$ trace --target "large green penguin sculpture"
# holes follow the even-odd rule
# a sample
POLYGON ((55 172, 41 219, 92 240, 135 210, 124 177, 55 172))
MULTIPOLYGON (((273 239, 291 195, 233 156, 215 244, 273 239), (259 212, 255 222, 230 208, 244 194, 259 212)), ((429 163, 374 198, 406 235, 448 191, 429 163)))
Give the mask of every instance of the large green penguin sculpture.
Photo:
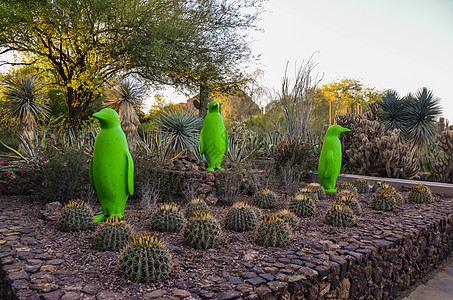
POLYGON ((339 139, 339 135, 344 132, 349 132, 350 130, 342 127, 338 125, 333 125, 328 128, 325 136, 320 155, 318 167, 319 182, 323 187, 326 193, 331 194, 335 194, 336 192, 335 187, 337 178, 340 172, 342 159, 342 154, 341 143, 339 139))
POLYGON ((223 119, 219 112, 219 107, 220 105, 218 101, 210 101, 208 108, 208 113, 205 118, 202 129, 200 133, 200 152, 205 155, 208 166, 207 171, 214 171, 215 169, 224 170, 221 166, 221 164, 223 157, 228 151, 228 136, 223 119))
POLYGON ((120 120, 117 112, 110 108, 106 108, 92 115, 99 120, 101 125, 101 129, 95 140, 94 152, 89 167, 89 174, 90 184, 96 192, 102 208, 102 214, 95 216, 94 221, 95 223, 103 221, 107 217, 111 216, 124 217, 125 205, 129 195, 134 193, 133 179, 134 171, 134 166, 125 135, 120 126, 120 120))

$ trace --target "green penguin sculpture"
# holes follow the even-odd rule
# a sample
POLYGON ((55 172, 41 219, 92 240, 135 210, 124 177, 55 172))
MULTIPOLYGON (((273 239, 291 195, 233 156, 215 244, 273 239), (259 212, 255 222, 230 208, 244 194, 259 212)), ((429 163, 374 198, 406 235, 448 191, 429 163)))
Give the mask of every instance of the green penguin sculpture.
POLYGON ((208 108, 208 113, 205 118, 202 129, 200 133, 200 152, 205 155, 208 166, 207 171, 213 171, 217 169, 224 170, 221 166, 221 164, 223 157, 228 151, 228 136, 223 119, 219 112, 220 105, 218 101, 210 101, 208 108))
POLYGON ((127 141, 124 133, 120 126, 120 120, 116 111, 110 108, 106 108, 92 115, 99 120, 101 125, 101 129, 95 140, 94 153, 89 165, 89 174, 90 184, 96 192, 102 208, 102 214, 95 216, 94 221, 95 223, 103 221, 105 217, 115 216, 122 218, 124 217, 125 205, 129 195, 133 195, 134 191, 133 181, 134 169, 133 160, 129 151, 127 141))
POLYGON ((336 192, 335 186, 337 178, 340 172, 342 159, 342 154, 341 143, 339 139, 339 135, 344 132, 349 132, 350 130, 342 127, 338 125, 333 125, 328 128, 325 136, 320 155, 318 167, 319 182, 323 187, 327 194, 335 194, 336 192))

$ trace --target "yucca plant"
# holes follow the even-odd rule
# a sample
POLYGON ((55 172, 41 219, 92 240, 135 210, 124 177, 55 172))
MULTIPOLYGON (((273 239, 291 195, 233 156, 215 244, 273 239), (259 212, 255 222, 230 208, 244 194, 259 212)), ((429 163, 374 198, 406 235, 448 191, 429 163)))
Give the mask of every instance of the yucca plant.
POLYGON ((202 127, 202 119, 198 117, 193 113, 187 109, 168 107, 163 109, 156 121, 158 128, 168 136, 169 140, 169 148, 175 153, 192 149, 199 146, 199 134, 202 127))
MULTIPOLYGON (((15 76, 7 78, 4 82, 5 88, 3 95, 5 107, 10 115, 16 118, 20 134, 27 140, 33 140, 34 136, 34 132, 37 128, 37 118, 41 116, 45 118, 49 117, 49 107, 44 103, 47 99, 44 89, 44 83, 34 74, 28 74, 20 73, 15 76)), ((19 151, 23 153, 23 145, 19 144, 19 151)))
POLYGON ((140 124, 136 111, 138 109, 142 106, 146 93, 145 86, 138 81, 130 78, 127 78, 122 80, 114 87, 106 91, 106 102, 104 106, 117 110, 121 121, 121 127, 125 133, 130 151, 135 151, 138 139, 137 129, 140 124))
POLYGON ((407 101, 401 98, 396 91, 392 90, 387 90, 384 94, 380 99, 378 103, 379 103, 380 108, 378 112, 379 120, 385 127, 386 131, 397 129, 401 130, 402 132, 406 132, 407 120, 407 101))

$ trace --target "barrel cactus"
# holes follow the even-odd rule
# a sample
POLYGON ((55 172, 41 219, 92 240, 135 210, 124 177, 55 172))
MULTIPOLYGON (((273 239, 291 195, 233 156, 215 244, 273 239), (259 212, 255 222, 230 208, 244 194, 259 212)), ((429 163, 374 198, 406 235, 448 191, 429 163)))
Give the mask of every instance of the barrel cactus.
POLYGON ((387 184, 383 183, 378 190, 378 192, 381 191, 388 190, 393 196, 395 200, 395 205, 397 206, 401 206, 403 203, 403 199, 402 197, 392 185, 387 184))
POLYGON ((254 196, 253 200, 253 204, 258 207, 261 208, 266 209, 275 207, 276 203, 276 194, 268 189, 260 189, 254 196))
POLYGON ((352 182, 343 182, 339 185, 338 190, 339 191, 344 190, 348 190, 352 192, 357 198, 358 194, 358 190, 357 189, 352 182))
POLYGON ((288 210, 282 210, 278 212, 277 215, 278 216, 284 220, 289 226, 289 228, 293 231, 297 230, 299 227, 299 220, 297 216, 293 213, 288 210))
POLYGON ((339 227, 350 227, 355 225, 355 217, 353 212, 351 208, 348 206, 344 204, 340 203, 334 203, 334 204, 328 211, 325 217, 325 222, 330 225, 332 226, 339 227))
POLYGON ((215 218, 210 215, 207 211, 202 211, 200 212, 194 212, 188 221, 184 229, 184 242, 188 245, 194 248, 200 249, 204 249, 213 248, 217 245, 220 232, 220 228, 218 223, 215 218))
POLYGON ((105 219, 100 225, 94 236, 94 243, 96 248, 102 251, 117 251, 126 245, 129 241, 132 234, 132 230, 129 224, 128 224, 121 218, 114 216, 112 216, 105 219))
POLYGON ((424 184, 416 184, 416 185, 412 187, 408 195, 408 200, 412 203, 416 203, 420 204, 425 203, 432 203, 433 201, 433 197, 431 192, 429 188, 424 184))
POLYGON ((302 189, 301 187, 297 193, 298 194, 303 194, 307 195, 311 198, 314 203, 317 203, 318 199, 318 194, 314 189, 307 187, 303 187, 302 189))
POLYGON ((341 190, 337 192, 336 197, 338 199, 345 196, 346 197, 351 197, 355 199, 357 199, 357 197, 352 191, 348 190, 341 190))
POLYGON ((265 215, 258 229, 257 234, 256 242, 260 245, 271 247, 279 247, 284 246, 290 241, 291 233, 290 229, 288 225, 282 218, 277 215, 272 214, 270 215, 265 215))
POLYGON ((93 211, 83 200, 79 199, 75 199, 69 201, 62 209, 59 214, 58 223, 59 226, 62 231, 72 232, 86 230, 90 228, 94 224, 93 215, 93 211))
POLYGON ((361 212, 361 208, 359 203, 352 193, 344 193, 342 196, 338 197, 339 198, 335 201, 338 203, 346 205, 351 208, 355 215, 359 215, 361 212))
POLYGON ((382 181, 376 181, 373 186, 371 190, 371 192, 377 192, 382 186, 383 185, 386 183, 382 181))
POLYGON ((153 214, 151 217, 151 229, 162 232, 179 232, 183 226, 183 222, 184 218, 178 206, 173 203, 168 204, 161 204, 153 214))
POLYGON ((376 194, 372 201, 371 205, 373 209, 378 210, 385 211, 389 211, 393 210, 396 206, 396 202, 394 197, 393 195, 393 191, 389 189, 380 189, 376 194))
POLYGON ((289 211, 293 213, 297 216, 300 217, 313 216, 315 213, 316 207, 315 203, 309 195, 305 194, 296 194, 291 200, 289 204, 289 211))
POLYGON ((188 203, 185 210, 185 217, 189 219, 194 212, 208 211, 208 205, 200 198, 195 198, 188 203))
POLYGON ((324 199, 324 198, 326 195, 324 188, 318 183, 311 183, 307 185, 307 187, 313 189, 317 194, 319 200, 324 199))
POLYGON ((164 278, 170 272, 171 262, 169 252, 162 243, 157 235, 151 234, 140 234, 138 235, 133 235, 130 241, 122 251, 119 257, 118 266, 120 272, 131 281, 142 283, 149 283, 164 278))
POLYGON ((353 183, 355 187, 356 187, 359 194, 366 193, 370 192, 369 191, 369 185, 366 179, 361 178, 357 178, 353 183))
POLYGON ((244 202, 236 202, 230 209, 226 215, 225 224, 225 228, 236 231, 240 232, 245 231, 249 231, 254 230, 256 226, 257 218, 251 206, 244 202))

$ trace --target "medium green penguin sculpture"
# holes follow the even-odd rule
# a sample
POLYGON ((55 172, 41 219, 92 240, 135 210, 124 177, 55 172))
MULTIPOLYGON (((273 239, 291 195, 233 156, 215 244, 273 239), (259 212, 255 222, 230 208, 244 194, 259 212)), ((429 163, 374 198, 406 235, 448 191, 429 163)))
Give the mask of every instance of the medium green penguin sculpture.
POLYGON ((92 115, 99 120, 101 125, 101 129, 95 140, 94 152, 89 167, 89 174, 90 184, 96 192, 102 208, 102 214, 95 216, 94 221, 95 223, 103 221, 105 217, 115 216, 122 218, 124 217, 125 205, 129 195, 133 195, 134 191, 133 181, 134 169, 133 160, 129 151, 127 141, 124 133, 120 126, 120 120, 116 111, 110 108, 106 108, 92 115))
POLYGON ((228 136, 223 119, 219 112, 219 101, 210 101, 208 108, 208 113, 205 118, 202 129, 200 133, 200 152, 205 155, 208 166, 207 171, 214 171, 215 169, 224 170, 221 166, 221 164, 223 157, 228 151, 228 136))
POLYGON ((350 130, 342 127, 338 125, 333 125, 328 128, 325 136, 320 155, 318 167, 319 182, 323 187, 327 194, 335 194, 336 192, 335 186, 337 178, 340 172, 342 159, 342 154, 341 143, 339 139, 339 135, 344 132, 349 132, 350 130))

